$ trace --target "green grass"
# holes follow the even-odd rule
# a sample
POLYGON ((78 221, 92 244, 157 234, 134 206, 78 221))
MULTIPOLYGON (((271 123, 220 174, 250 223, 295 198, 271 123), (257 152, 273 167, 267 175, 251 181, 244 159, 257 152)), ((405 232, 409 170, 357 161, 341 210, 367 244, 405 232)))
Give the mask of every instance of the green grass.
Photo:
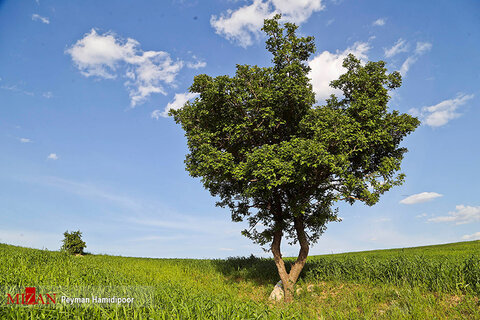
POLYGON ((443 245, 401 249, 382 250, 310 257, 297 287, 302 289, 297 295, 294 303, 287 305, 280 303, 274 304, 268 301, 268 296, 278 278, 273 260, 253 257, 218 260, 162 259, 131 258, 100 255, 70 256, 57 252, 31 249, 0 244, 0 284, 1 290, 0 319, 97 319, 357 319, 480 319, 480 240, 443 245), (67 305, 58 303, 54 306, 18 306, 6 305, 6 293, 22 293, 27 286, 36 286, 39 292, 55 292, 73 296, 99 294, 135 297, 137 303, 130 305, 67 305))

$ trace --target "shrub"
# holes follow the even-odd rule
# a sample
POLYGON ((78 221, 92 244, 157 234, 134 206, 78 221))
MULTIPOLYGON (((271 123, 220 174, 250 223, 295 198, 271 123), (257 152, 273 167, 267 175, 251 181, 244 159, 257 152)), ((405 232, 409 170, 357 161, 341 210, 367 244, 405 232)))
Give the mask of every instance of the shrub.
POLYGON ((68 232, 68 229, 64 234, 63 247, 62 245, 61 250, 70 254, 84 254, 84 248, 86 248, 86 243, 81 239, 82 234, 79 230, 77 231, 68 232))

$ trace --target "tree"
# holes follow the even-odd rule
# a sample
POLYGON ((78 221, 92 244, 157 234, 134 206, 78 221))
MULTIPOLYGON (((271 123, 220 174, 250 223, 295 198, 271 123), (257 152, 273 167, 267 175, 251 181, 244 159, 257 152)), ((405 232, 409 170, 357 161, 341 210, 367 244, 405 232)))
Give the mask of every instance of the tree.
POLYGON ((64 233, 64 237, 63 244, 61 250, 68 253, 73 255, 78 254, 84 254, 84 249, 86 248, 86 244, 82 239, 82 234, 79 230, 77 231, 68 232, 68 230, 64 233))
POLYGON ((211 194, 220 198, 216 205, 230 208, 233 222, 247 220, 250 228, 241 233, 262 246, 269 245, 285 290, 285 301, 292 301, 294 286, 306 262, 310 245, 316 242, 324 231, 328 222, 340 220, 333 206, 338 201, 354 202, 359 201, 371 206, 379 200, 380 195, 403 182, 404 174, 398 172, 406 149, 398 146, 402 139, 420 124, 417 118, 396 111, 388 112, 389 90, 397 88, 401 85, 401 75, 397 72, 388 74, 383 61, 362 63, 351 54, 342 63, 347 72, 331 83, 332 87, 343 91, 343 98, 332 95, 323 106, 314 106, 315 98, 309 78, 308 58, 315 50, 314 37, 297 37, 296 26, 290 23, 280 24, 278 15, 271 19, 266 19, 262 30, 267 34, 266 47, 273 55, 273 67, 237 65, 236 74, 232 77, 226 75, 213 77, 203 74, 195 76, 190 92, 198 93, 199 97, 170 113, 185 132, 190 153, 186 157, 186 170, 194 177, 199 177, 211 194), (300 245, 299 257, 288 272, 282 257, 280 247, 283 236, 300 245))

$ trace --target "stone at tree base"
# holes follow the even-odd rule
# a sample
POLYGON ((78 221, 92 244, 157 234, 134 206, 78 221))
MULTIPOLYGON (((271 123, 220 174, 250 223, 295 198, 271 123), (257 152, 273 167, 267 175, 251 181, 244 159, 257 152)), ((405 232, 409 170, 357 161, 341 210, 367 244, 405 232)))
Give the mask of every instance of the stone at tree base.
POLYGON ((281 301, 282 300, 284 296, 284 292, 282 288, 282 281, 280 280, 275 286, 269 297, 269 300, 277 301, 281 301))

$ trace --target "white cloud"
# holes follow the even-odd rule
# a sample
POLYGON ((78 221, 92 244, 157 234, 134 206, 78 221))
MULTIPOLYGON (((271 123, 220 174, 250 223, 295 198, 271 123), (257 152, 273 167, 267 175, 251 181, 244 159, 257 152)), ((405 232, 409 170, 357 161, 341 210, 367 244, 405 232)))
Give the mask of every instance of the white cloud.
POLYGON ((480 240, 480 232, 476 232, 476 233, 469 235, 465 235, 461 238, 464 240, 480 240))
POLYGON ((157 109, 158 110, 154 110, 151 114, 151 118, 156 119, 154 120, 158 120, 161 116, 162 118, 162 111, 157 109))
POLYGON ((105 201, 127 210, 130 212, 143 212, 145 209, 142 201, 130 197, 126 194, 120 194, 112 192, 107 188, 103 188, 93 184, 78 182, 56 177, 49 176, 45 177, 33 177, 29 176, 20 180, 22 181, 48 187, 53 187, 64 192, 66 192, 77 195, 85 199, 105 201))
POLYGON ((131 106, 134 107, 138 104, 143 102, 153 93, 159 93, 167 95, 163 85, 173 85, 176 76, 183 66, 183 62, 179 60, 173 61, 169 54, 163 51, 142 51, 139 47, 139 43, 135 40, 130 38, 123 40, 117 37, 112 33, 99 34, 93 29, 66 51, 71 57, 76 66, 85 77, 94 76, 109 79, 117 78, 117 69, 121 67, 125 68, 125 75, 128 79, 124 84, 128 88, 131 101, 131 106))
POLYGON ((311 70, 309 75, 312 80, 311 81, 317 100, 327 99, 332 94, 341 94, 341 91, 330 87, 330 82, 338 78, 342 74, 346 72, 346 69, 342 66, 344 58, 350 53, 353 53, 355 56, 363 61, 367 59, 367 53, 370 48, 369 44, 366 42, 356 42, 352 47, 348 48, 342 52, 330 53, 329 51, 325 51, 314 57, 309 63, 311 70))
POLYGON ((27 91, 17 87, 16 85, 4 85, 0 86, 1 89, 9 90, 9 91, 22 93, 26 95, 33 96, 34 96, 34 93, 32 92, 27 91))
POLYGON ((161 117, 168 117, 168 112, 172 109, 176 110, 184 106, 184 104, 188 101, 193 99, 197 97, 199 95, 196 93, 187 92, 185 93, 179 93, 175 94, 174 99, 172 102, 168 103, 163 112, 160 112, 160 110, 154 110, 151 115, 151 117, 157 120, 161 117))
POLYGON ((253 44, 254 38, 258 39, 260 35, 260 30, 263 24, 265 18, 269 18, 274 14, 271 10, 269 1, 265 2, 262 0, 255 0, 252 4, 240 8, 234 11, 228 10, 226 14, 223 14, 219 17, 212 15, 210 22, 211 25, 215 30, 217 34, 225 36, 229 40, 233 42, 237 42, 240 46, 245 47, 249 46, 253 44))
POLYGON ((199 69, 205 67, 206 67, 207 63, 204 61, 202 61, 195 56, 192 57, 197 61, 193 62, 187 62, 187 67, 190 68, 195 69, 199 69))
POLYGON ((282 19, 300 24, 309 18, 313 12, 319 11, 324 8, 320 0, 298 0, 294 1, 286 0, 255 0, 250 5, 246 5, 235 10, 229 10, 218 17, 214 15, 211 16, 210 23, 215 30, 217 34, 224 36, 230 41, 238 43, 240 46, 245 47, 252 45, 254 40, 259 38, 264 19, 271 18, 274 14, 279 13, 283 15, 282 19))
POLYGON ((371 24, 374 26, 384 26, 386 22, 386 19, 382 18, 380 18, 376 20, 371 24))
POLYGON ((384 48, 385 56, 385 57, 389 58, 392 57, 397 54, 403 52, 407 52, 408 50, 408 46, 405 40, 404 40, 400 38, 397 41, 392 47, 388 49, 384 48))
POLYGON ((416 48, 413 55, 409 56, 404 62, 401 67, 399 71, 402 76, 405 76, 412 65, 417 61, 420 56, 427 52, 432 48, 432 44, 427 42, 417 42, 416 47, 416 48))
POLYGON ((434 192, 423 192, 421 193, 412 195, 400 201, 400 203, 409 205, 412 204, 427 202, 439 197, 441 197, 444 195, 434 192))
POLYGON ((234 251, 234 249, 232 248, 220 248, 217 250, 222 251, 234 251))
POLYGON ((28 143, 32 142, 32 140, 28 138, 19 138, 19 141, 22 143, 28 143))
POLYGON ((323 10, 325 7, 322 5, 321 0, 298 0, 294 1, 288 0, 273 0, 271 1, 277 12, 282 14, 286 20, 299 24, 300 24, 307 20, 314 12, 323 10))
POLYGON ((461 106, 465 104, 475 96, 473 94, 467 95, 459 93, 456 98, 452 99, 448 99, 441 102, 435 105, 431 106, 424 107, 420 110, 415 108, 409 110, 410 113, 421 118, 425 124, 431 127, 438 127, 442 126, 446 124, 451 120, 459 117, 461 114, 456 111, 461 106))
POLYGON ((457 205, 456 207, 456 211, 449 212, 447 216, 441 216, 433 218, 428 219, 428 221, 435 222, 454 222, 458 225, 459 224, 465 224, 480 221, 480 206, 474 207, 473 206, 457 205))
POLYGON ((32 16, 32 20, 35 21, 39 21, 45 24, 49 24, 50 23, 49 18, 41 16, 37 14, 33 14, 32 16))
POLYGON ((54 160, 58 160, 58 157, 56 153, 50 153, 47 158, 47 159, 54 160))
POLYGON ((187 63, 187 67, 193 69, 198 69, 202 68, 206 66, 206 62, 202 61, 199 61, 195 62, 189 62, 187 63))
POLYGON ((431 50, 432 46, 432 44, 427 42, 417 42, 416 48, 415 51, 416 54, 421 55, 430 50, 431 50))
POLYGON ((52 98, 53 96, 52 92, 45 92, 41 95, 44 95, 42 96, 48 99, 52 98))
POLYGON ((402 76, 405 76, 408 71, 413 64, 418 60, 418 57, 416 56, 409 56, 404 62, 401 67, 399 71, 402 76))

